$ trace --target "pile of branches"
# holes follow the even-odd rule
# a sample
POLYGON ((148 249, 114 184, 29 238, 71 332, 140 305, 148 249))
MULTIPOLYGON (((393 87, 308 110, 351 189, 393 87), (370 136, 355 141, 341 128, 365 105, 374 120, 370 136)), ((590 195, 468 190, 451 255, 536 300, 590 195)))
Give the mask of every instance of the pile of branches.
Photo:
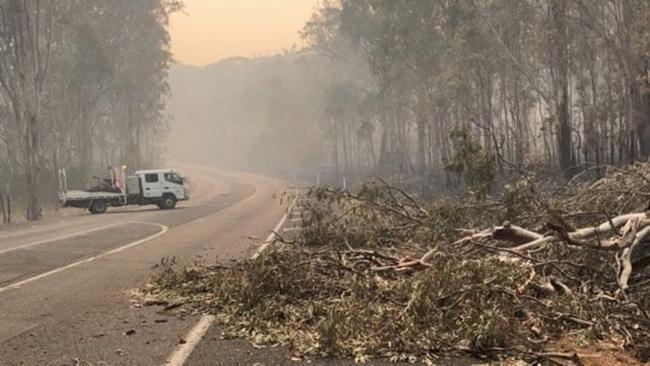
POLYGON ((603 179, 552 187, 528 175, 507 188, 501 197, 478 201, 472 198, 445 200, 425 207, 409 194, 380 180, 362 188, 358 193, 319 187, 309 190, 302 206, 306 212, 302 234, 292 242, 282 239, 263 256, 229 265, 179 267, 167 261, 160 264, 157 275, 147 288, 149 296, 181 299, 194 309, 218 315, 228 336, 245 337, 260 345, 276 344, 289 345, 300 355, 353 357, 360 362, 370 357, 387 357, 394 361, 413 360, 433 361, 436 356, 460 353, 496 359, 512 357, 532 361, 543 359, 563 363, 581 360, 579 347, 569 351, 557 345, 569 342, 581 346, 605 341, 614 343, 643 363, 650 357, 650 273, 647 269, 650 259, 650 215, 646 209, 650 200, 650 164, 639 164, 628 168, 607 171, 603 179))

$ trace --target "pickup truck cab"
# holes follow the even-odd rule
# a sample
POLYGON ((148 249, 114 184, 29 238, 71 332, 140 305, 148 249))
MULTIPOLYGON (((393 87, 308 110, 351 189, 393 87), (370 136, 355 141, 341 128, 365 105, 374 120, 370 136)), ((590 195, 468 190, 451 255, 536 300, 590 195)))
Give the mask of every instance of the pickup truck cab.
POLYGON ((129 180, 133 180, 132 184, 138 193, 132 192, 131 196, 132 201, 141 201, 146 204, 154 203, 163 208, 168 209, 175 208, 176 202, 180 200, 185 200, 189 198, 189 190, 184 185, 184 180, 178 173, 173 170, 147 170, 143 171, 137 171, 133 177, 127 177, 127 187, 129 187, 129 180))
POLYGON ((104 179, 102 185, 89 190, 68 190, 66 174, 63 168, 59 173, 59 198, 63 207, 70 207, 87 208, 92 214, 100 214, 105 212, 109 206, 116 207, 131 205, 156 205, 162 209, 174 209, 179 201, 190 200, 190 191, 186 184, 186 179, 173 169, 146 170, 136 171, 132 176, 126 176, 124 167, 111 169, 111 177, 104 179))

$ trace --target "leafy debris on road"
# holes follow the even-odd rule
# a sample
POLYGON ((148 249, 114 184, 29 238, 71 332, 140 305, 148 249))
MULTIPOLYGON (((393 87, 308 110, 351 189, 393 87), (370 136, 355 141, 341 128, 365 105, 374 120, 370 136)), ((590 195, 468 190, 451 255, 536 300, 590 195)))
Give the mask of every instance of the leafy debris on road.
POLYGON ((648 240, 650 236, 650 217, 646 211, 650 197, 650 164, 638 164, 625 169, 608 169, 602 179, 593 179, 587 175, 603 173, 589 170, 564 186, 551 186, 530 175, 507 187, 499 199, 475 199, 442 200, 426 207, 407 193, 380 181, 363 187, 358 193, 324 188, 312 188, 303 205, 305 216, 301 237, 289 244, 278 243, 256 259, 236 262, 229 266, 196 264, 182 267, 172 260, 163 260, 157 267, 157 274, 145 290, 148 297, 181 304, 195 311, 215 314, 224 327, 226 337, 246 337, 255 345, 288 344, 300 355, 353 357, 360 362, 372 357, 387 357, 394 361, 432 361, 438 356, 462 353, 492 359, 550 360, 561 363, 588 363, 606 360, 604 353, 619 352, 624 364, 647 362, 650 357, 650 282, 648 240))

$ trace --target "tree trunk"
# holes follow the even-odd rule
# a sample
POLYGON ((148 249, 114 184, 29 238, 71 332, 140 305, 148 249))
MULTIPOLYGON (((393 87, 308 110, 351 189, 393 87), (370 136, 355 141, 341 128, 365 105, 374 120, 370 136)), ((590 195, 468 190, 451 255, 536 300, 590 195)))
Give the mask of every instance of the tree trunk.
POLYGON ((86 106, 82 106, 82 110, 80 114, 80 119, 81 123, 80 130, 80 140, 79 142, 80 146, 81 172, 89 172, 92 168, 93 164, 93 131, 92 124, 90 120, 89 113, 86 106))
POLYGON ((349 163, 350 159, 350 154, 348 142, 348 125, 349 125, 348 121, 344 121, 344 123, 341 129, 342 130, 341 139, 342 143, 343 161, 343 177, 347 179, 350 171, 349 163))
POLYGON ((555 61, 555 67, 556 111, 556 115, 558 122, 558 145, 559 165, 564 174, 571 175, 571 171, 575 164, 574 158, 572 152, 572 132, 570 116, 569 77, 569 45, 567 25, 567 0, 551 0, 551 11, 554 28, 555 40, 555 48, 553 54, 555 61))
POLYGON ((2 213, 3 220, 2 221, 3 224, 7 224, 8 222, 8 218, 6 209, 5 205, 4 194, 1 190, 0 193, 0 209, 2 213))
POLYGON ((37 116, 33 115, 29 117, 27 134, 26 153, 27 164, 26 165, 25 177, 27 190, 27 205, 26 218, 30 221, 36 221, 42 219, 42 209, 39 194, 40 162, 38 158, 39 139, 38 136, 38 122, 37 116))
POLYGON ((333 145, 332 150, 333 155, 332 156, 334 166, 335 170, 335 177, 337 184, 340 182, 341 174, 340 176, 339 153, 339 146, 338 141, 339 137, 338 130, 338 124, 335 118, 331 118, 332 123, 334 130, 334 135, 332 141, 333 145))
POLYGON ((650 159, 650 83, 647 81, 640 81, 636 82, 633 88, 633 103, 632 107, 634 120, 637 132, 637 138, 641 160, 646 160, 650 159))
POLYGON ((419 116, 417 123, 417 166, 418 174, 423 176, 426 170, 425 144, 426 132, 426 120, 424 116, 419 116))

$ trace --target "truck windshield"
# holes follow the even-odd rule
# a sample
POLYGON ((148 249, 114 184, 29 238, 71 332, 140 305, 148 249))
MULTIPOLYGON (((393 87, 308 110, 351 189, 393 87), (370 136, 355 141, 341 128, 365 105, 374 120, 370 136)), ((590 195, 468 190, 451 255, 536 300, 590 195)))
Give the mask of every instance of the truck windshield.
POLYGON ((183 180, 182 178, 179 174, 175 173, 165 173, 164 176, 165 180, 172 183, 179 184, 183 185, 183 180))

